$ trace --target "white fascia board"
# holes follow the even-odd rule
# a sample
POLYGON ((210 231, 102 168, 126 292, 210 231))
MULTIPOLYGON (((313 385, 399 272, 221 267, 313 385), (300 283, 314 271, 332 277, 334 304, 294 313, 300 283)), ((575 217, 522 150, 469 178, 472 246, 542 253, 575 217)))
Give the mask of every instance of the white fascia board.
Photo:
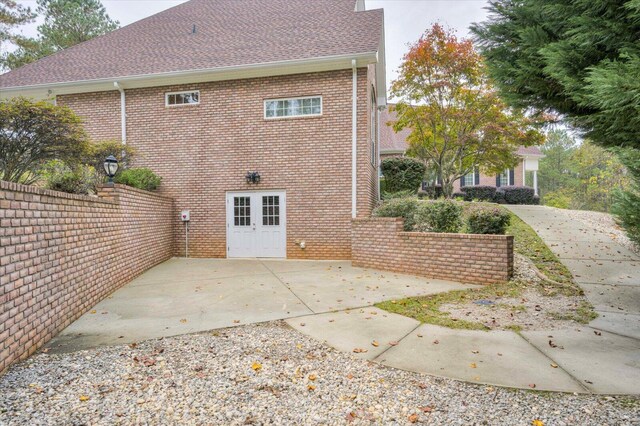
POLYGON ((385 43, 384 11, 383 13, 383 18, 381 39, 379 44, 376 67, 376 79, 377 93, 378 97, 377 102, 378 106, 387 106, 387 93, 386 66, 385 43))
POLYGON ((381 149, 380 152, 381 155, 388 154, 405 154, 406 152, 406 150, 399 150, 401 149, 396 150, 388 149, 390 150, 381 149))
POLYGON ((123 89, 128 89, 230 80, 316 72, 330 71, 344 69, 351 69, 352 65, 351 61, 355 59, 358 67, 363 67, 377 61, 377 52, 323 57, 307 59, 254 64, 206 69, 107 78, 92 80, 65 82, 26 86, 0 88, 0 99, 22 96, 40 99, 47 99, 57 95, 106 91, 114 90, 113 82, 117 81, 123 89))

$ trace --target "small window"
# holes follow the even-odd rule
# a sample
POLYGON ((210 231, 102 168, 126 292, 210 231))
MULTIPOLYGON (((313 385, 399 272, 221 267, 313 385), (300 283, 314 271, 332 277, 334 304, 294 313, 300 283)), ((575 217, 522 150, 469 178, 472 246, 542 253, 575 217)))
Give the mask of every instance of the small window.
POLYGON ((196 105, 200 103, 200 91, 186 91, 184 92, 173 92, 165 94, 165 98, 166 106, 196 105))
POLYGON ((512 184, 509 182, 510 174, 510 170, 506 170, 502 172, 499 177, 500 182, 500 186, 508 186, 512 184))
POLYGON ((464 176, 464 186, 474 186, 475 184, 475 173, 470 173, 464 176))
POLYGON ((264 119, 270 119, 309 116, 318 116, 322 114, 322 97, 318 96, 314 97, 305 97, 285 99, 264 100, 264 119))

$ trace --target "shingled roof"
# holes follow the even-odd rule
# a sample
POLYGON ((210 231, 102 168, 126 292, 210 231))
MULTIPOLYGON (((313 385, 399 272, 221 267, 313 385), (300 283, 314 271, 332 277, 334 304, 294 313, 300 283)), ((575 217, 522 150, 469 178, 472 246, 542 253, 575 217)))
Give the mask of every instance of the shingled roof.
POLYGON ((107 34, 64 50, 0 76, 0 89, 5 88, 110 79, 133 76, 213 69, 318 58, 343 56, 378 52, 383 32, 383 10, 355 11, 356 0, 192 0, 107 34))

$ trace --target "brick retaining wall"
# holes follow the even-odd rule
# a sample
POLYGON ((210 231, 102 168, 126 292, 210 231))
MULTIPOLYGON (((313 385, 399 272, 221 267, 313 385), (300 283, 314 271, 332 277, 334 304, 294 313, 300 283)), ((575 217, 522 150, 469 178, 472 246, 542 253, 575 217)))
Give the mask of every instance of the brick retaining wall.
POLYGON ((173 199, 164 196, 119 185, 101 190, 99 197, 74 195, 0 181, 0 373, 16 360, 26 358, 99 301, 149 268, 170 258, 173 252, 173 199))
POLYGON ((403 232, 403 220, 399 218, 368 218, 352 220, 352 262, 354 266, 375 268, 435 278, 453 280, 467 283, 486 284, 508 281, 513 273, 513 236, 496 235, 447 234, 437 233, 403 232))

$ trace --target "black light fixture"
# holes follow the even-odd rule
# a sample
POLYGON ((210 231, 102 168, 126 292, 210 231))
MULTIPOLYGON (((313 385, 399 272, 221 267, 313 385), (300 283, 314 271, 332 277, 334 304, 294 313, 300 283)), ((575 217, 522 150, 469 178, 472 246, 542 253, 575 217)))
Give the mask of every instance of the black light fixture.
POLYGON ((117 159, 112 155, 111 155, 105 159, 103 166, 104 166, 104 170, 109 179, 108 182, 112 184, 113 184, 113 179, 119 167, 117 159))
POLYGON ((259 172, 256 171, 252 172, 248 171, 245 177, 247 184, 256 184, 260 183, 261 178, 259 172))

